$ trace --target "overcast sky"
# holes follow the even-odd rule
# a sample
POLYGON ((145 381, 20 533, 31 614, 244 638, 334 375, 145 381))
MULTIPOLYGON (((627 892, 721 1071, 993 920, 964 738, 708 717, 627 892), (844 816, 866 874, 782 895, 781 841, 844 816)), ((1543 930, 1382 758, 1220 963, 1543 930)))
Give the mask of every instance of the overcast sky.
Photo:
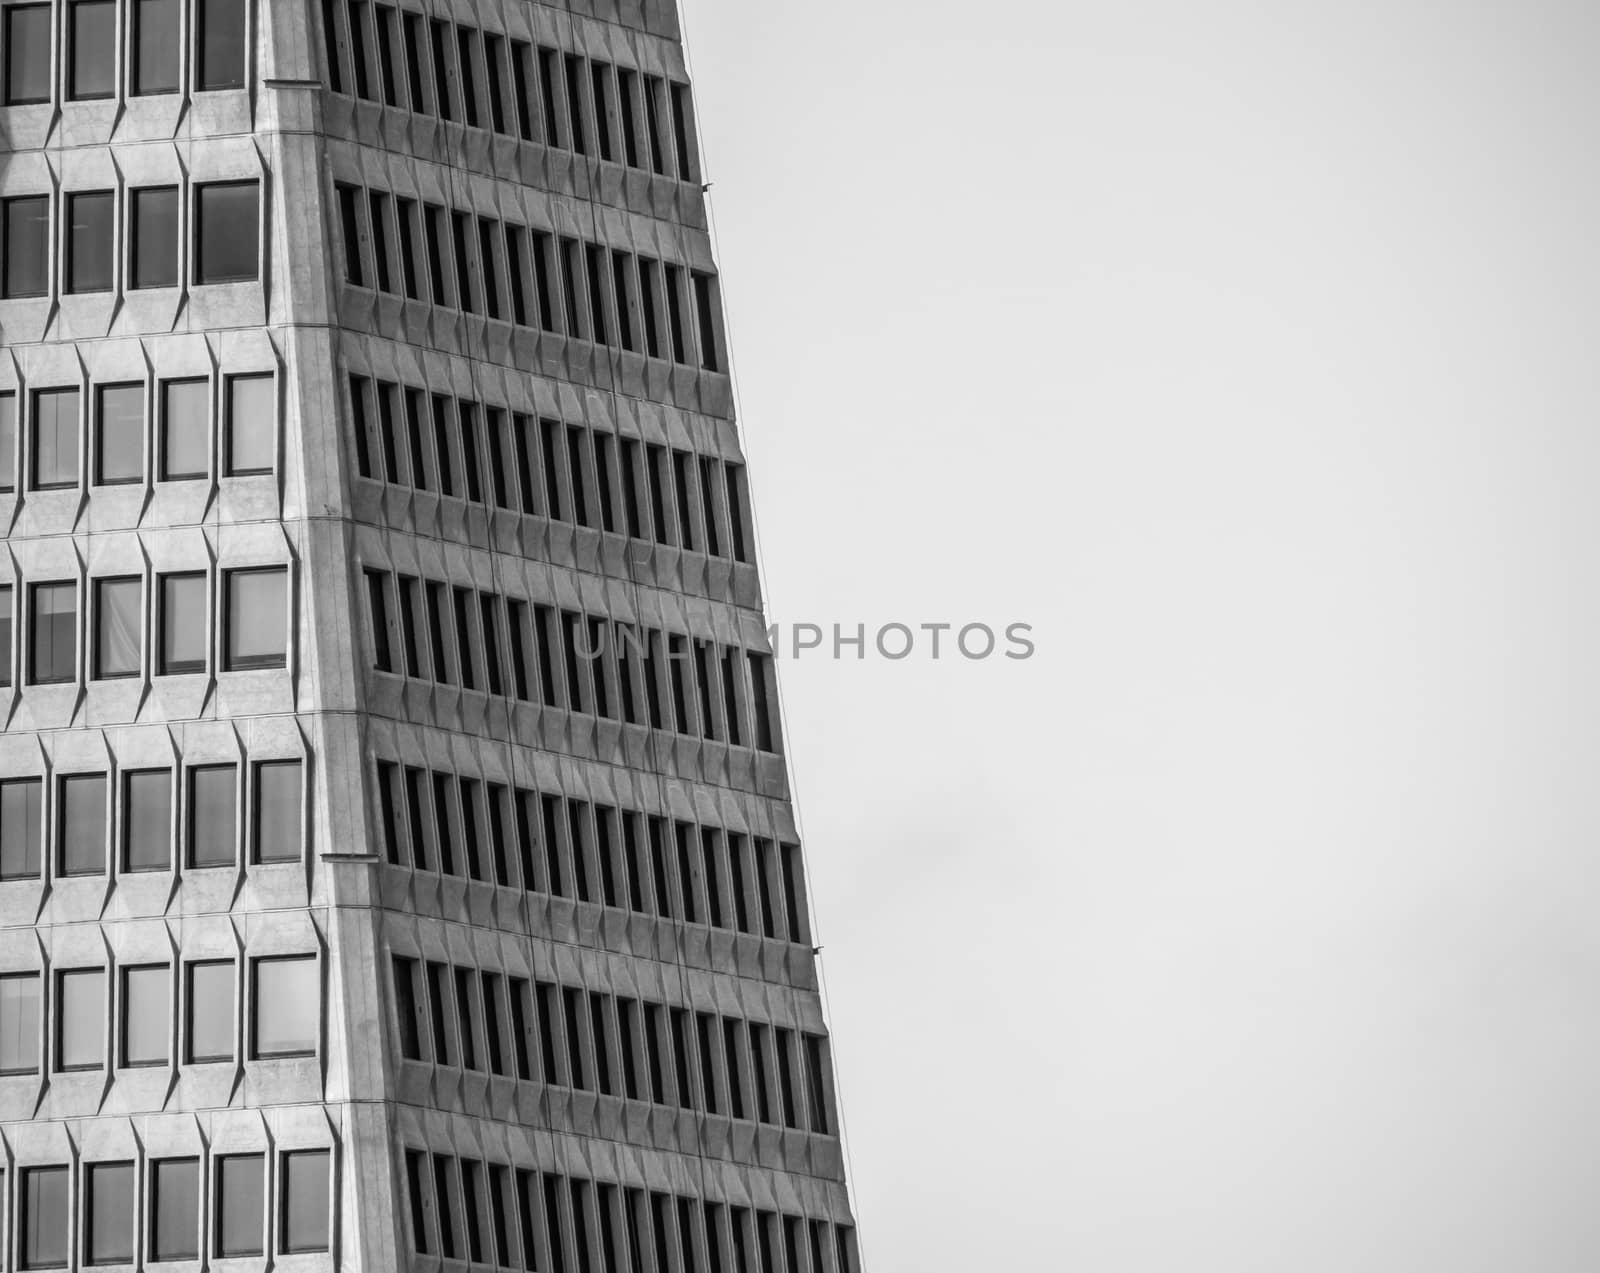
POLYGON ((788 735, 817 901, 868 1273, 1072 1268, 1091 1273, 1591 1273, 1600 1266, 1600 411, 1600 8, 1592 0, 1031 2, 684 0, 773 619, 786 624, 1031 622, 1038 651, 1030 661, 805 657, 782 663, 788 735))

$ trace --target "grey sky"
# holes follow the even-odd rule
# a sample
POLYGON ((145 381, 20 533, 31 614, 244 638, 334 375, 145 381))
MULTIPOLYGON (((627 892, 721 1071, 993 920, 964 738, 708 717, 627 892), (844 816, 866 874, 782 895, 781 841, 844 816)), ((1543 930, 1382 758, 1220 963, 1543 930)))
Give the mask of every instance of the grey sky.
POLYGON ((1590 3, 1008 3, 685 0, 773 617, 787 623, 1033 622, 1040 651, 1032 661, 784 662, 787 721, 820 916, 868 1272, 1072 1268, 1101 1273, 1590 1273, 1600 1265, 1599 783, 1600 375, 1600 9, 1590 3))

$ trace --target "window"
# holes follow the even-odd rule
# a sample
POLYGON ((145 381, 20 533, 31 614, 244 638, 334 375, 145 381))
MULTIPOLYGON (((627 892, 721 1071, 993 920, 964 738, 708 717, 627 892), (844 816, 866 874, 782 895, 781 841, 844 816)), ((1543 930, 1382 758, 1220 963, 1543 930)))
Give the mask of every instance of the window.
POLYGON ((315 1055, 320 1033, 321 1011, 320 972, 316 955, 257 959, 253 965, 252 1007, 254 1024, 252 1055, 254 1059, 315 1055))
POLYGON ((62 1166, 24 1168, 21 1177, 19 1217, 21 1266, 26 1269, 63 1267, 67 1264, 69 1239, 68 1168, 62 1166))
POLYGON ((235 765, 215 765, 189 769, 188 849, 187 860, 191 868, 233 866, 236 862, 236 799, 237 773, 235 765))
POLYGON ((123 971, 122 1022, 122 1065, 128 1067, 165 1065, 169 1058, 169 970, 166 965, 128 968, 123 971))
POLYGON ((215 1255, 221 1259, 264 1255, 265 1157, 261 1154, 224 1156, 217 1159, 215 1255))
POLYGON ((190 1063, 231 1062, 234 1056, 234 964, 230 961, 207 961, 188 964, 186 972, 187 1030, 186 1060, 190 1063))
POLYGON ((225 648, 225 669, 229 671, 285 667, 287 658, 287 569, 280 567, 231 571, 226 573, 225 648))
MULTIPOLYGON (((130 286, 135 289, 178 286, 178 220, 179 210, 178 187, 137 188, 131 192, 130 286)), ((141 0, 141 12, 152 3, 172 7, 175 21, 177 0, 141 0)))
POLYGON ((210 394, 208 381, 203 378, 161 382, 160 478, 164 481, 204 479, 209 473, 210 394))
POLYGON ((246 82, 247 56, 246 29, 248 0, 197 0, 198 27, 197 40, 198 65, 196 86, 199 91, 235 89, 244 87, 246 82))
POLYGON ((199 572, 162 576, 160 580, 159 633, 159 674, 164 675, 203 673, 206 669, 207 636, 206 627, 207 600, 205 575, 199 572))
POLYGON ((104 874, 105 870, 106 807, 106 780, 104 774, 80 774, 60 777, 58 791, 58 857, 60 873, 64 876, 104 874))
POLYGON ((180 0, 134 0, 133 17, 133 33, 132 90, 135 95, 174 93, 179 90, 180 0))
POLYGON ((0 879, 38 878, 40 872, 40 848, 42 833, 42 782, 38 777, 0 781, 0 879))
POLYGON ((8 585, 0 587, 0 689, 12 685, 11 666, 12 638, 12 588, 8 585))
POLYGON ((84 1212, 86 1217, 85 1262, 89 1265, 131 1263, 134 1257, 134 1164, 130 1162, 90 1164, 86 1168, 84 1212))
POLYGON ((51 95, 51 17, 49 4, 16 4, 4 8, 4 38, 6 53, 4 102, 7 106, 49 102, 51 95))
POLYGON ((198 1227, 199 1219, 199 1162, 196 1158, 156 1160, 151 1167, 150 1228, 150 1257, 153 1261, 192 1260, 199 1257, 198 1227))
POLYGON ((141 652, 141 581, 136 578, 101 579, 94 581, 95 623, 94 676, 98 679, 111 679, 136 676, 140 672, 141 652))
POLYGON ((302 764, 297 760, 261 762, 255 766, 254 838, 254 860, 259 863, 298 862, 302 857, 301 808, 302 764))
POLYGON ((112 98, 115 90, 116 34, 116 8, 114 0, 72 0, 68 7, 69 69, 68 96, 75 100, 112 98))
MULTIPOLYGON (((0 219, 3 223, 5 259, 3 277, 0 281, 0 294, 5 298, 44 297, 48 291, 49 254, 47 248, 49 216, 48 196, 13 197, 0 202, 0 219)), ((14 15, 20 10, 13 6, 4 12, 14 15)))
POLYGON ((230 476, 273 472, 276 451, 276 426, 277 404, 275 377, 269 373, 231 376, 226 380, 225 471, 230 476))
POLYGON ((104 1061, 105 997, 103 987, 104 971, 97 968, 60 972, 57 979, 56 1028, 56 1071, 64 1071, 101 1068, 104 1061))
POLYGON ((0 1074, 30 1074, 38 1071, 40 1016, 40 974, 29 972, 0 975, 0 1074))
MULTIPOLYGON (((252 281, 258 278, 259 266, 258 216, 259 183, 255 181, 238 181, 203 185, 196 187, 194 282, 198 284, 252 281)), ((239 5, 242 13, 241 0, 202 0, 207 9, 239 5)))
POLYGON ((364 285, 359 206, 360 190, 356 187, 340 183, 336 188, 345 259, 345 281, 352 286, 360 287, 364 285))
POLYGON ((143 474, 144 388, 141 384, 101 385, 96 392, 95 435, 95 482, 104 485, 138 482, 143 474))
POLYGON ((56 489, 76 486, 78 479, 78 438, 79 392, 74 387, 36 391, 33 395, 32 448, 33 457, 32 482, 34 489, 56 489))
POLYGON ((330 1152, 326 1150, 288 1152, 281 1157, 282 1185, 281 1251, 286 1254, 327 1251, 329 1247, 330 1152))
MULTIPOLYGON (((69 293, 109 292, 113 285, 113 233, 115 196, 111 191, 73 193, 67 196, 66 207, 67 216, 66 289, 69 293)), ((111 10, 112 6, 99 0, 87 4, 80 1, 72 6, 74 12, 86 8, 111 10)))
POLYGON ((124 775, 123 842, 123 870, 129 872, 166 870, 171 862, 171 770, 131 771, 124 775))
POLYGON ((16 397, 13 392, 0 393, 0 492, 10 492, 15 489, 16 459, 16 397))
POLYGON ((31 588, 30 684, 71 683, 76 675, 76 584, 65 582, 37 584, 31 588))

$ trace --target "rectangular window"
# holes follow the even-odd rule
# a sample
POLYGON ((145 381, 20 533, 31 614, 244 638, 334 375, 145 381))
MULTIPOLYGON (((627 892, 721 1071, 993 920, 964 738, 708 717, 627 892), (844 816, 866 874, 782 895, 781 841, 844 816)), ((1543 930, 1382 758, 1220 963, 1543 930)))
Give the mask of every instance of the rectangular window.
POLYGON ((38 878, 41 866, 42 810, 42 781, 36 777, 0 781, 0 879, 38 878))
POLYGON ((253 1059, 315 1055, 319 1039, 321 1019, 321 986, 318 959, 314 955, 257 959, 252 966, 253 1059))
POLYGON ((58 811, 57 844, 59 869, 62 876, 100 875, 105 872, 106 805, 106 780, 104 774, 63 775, 58 781, 58 811))
POLYGON ((375 285, 378 290, 388 293, 394 292, 389 257, 388 212, 389 198, 387 194, 377 191, 370 191, 368 196, 373 262, 375 269, 375 285))
POLYGON ((267 474, 273 472, 277 446, 277 398, 275 377, 269 373, 229 376, 225 382, 225 459, 224 470, 227 475, 267 474))
MULTIPOLYGON (((130 197, 130 286, 134 289, 178 286, 179 192, 177 186, 134 189, 130 197)), ((176 13, 176 0, 157 0, 164 5, 171 3, 176 13)))
POLYGON ((329 1199, 330 1181, 330 1153, 326 1150, 286 1152, 281 1159, 282 1185, 281 1251, 286 1254, 329 1251, 330 1229, 329 1199))
POLYGON ((140 670, 141 654, 141 580, 136 577, 94 580, 95 617, 93 667, 95 679, 111 679, 137 676, 140 670))
POLYGON ((122 1050, 121 1063, 127 1067, 165 1065, 169 1058, 169 968, 165 965, 127 968, 122 973, 122 1050))
POLYGON ((124 773, 123 782, 123 870, 127 872, 167 870, 171 863, 171 770, 150 770, 124 773))
POLYGON ((31 589, 30 684, 70 683, 76 678, 76 585, 69 582, 36 584, 31 589))
MULTIPOLYGON (((259 272, 259 182, 253 180, 216 183, 195 187, 195 247, 194 280, 197 285, 257 280, 259 272)), ((243 0, 201 0, 207 7, 239 5, 242 13, 243 0)))
POLYGON ((13 4, 4 8, 4 37, 6 52, 4 101, 7 106, 49 102, 51 95, 51 13, 49 4, 13 4))
POLYGON ((64 1167, 26 1167, 21 1174, 19 1197, 19 1221, 21 1266, 26 1269, 63 1267, 67 1264, 69 1242, 68 1169, 64 1167))
POLYGON ((15 490, 16 472, 16 447, 17 443, 16 420, 16 394, 9 392, 0 393, 0 493, 8 493, 15 490))
POLYGON ((68 7, 69 75, 68 94, 73 100, 105 99, 113 96, 115 88, 116 36, 116 6, 113 0, 74 0, 68 7))
POLYGON ((412 1060, 424 1060, 422 1041, 425 1036, 423 1015, 418 991, 420 972, 418 960, 396 955, 392 960, 396 993, 396 1013, 400 1039, 402 1058, 412 1060))
POLYGON ((10 585, 0 586, 0 687, 10 687, 12 683, 12 668, 13 591, 10 585))
POLYGON ((56 976, 56 1071, 65 1071, 101 1068, 104 1062, 105 1040, 104 970, 96 968, 60 972, 56 976))
POLYGON ((298 760, 259 762, 255 767, 254 833, 254 860, 259 863, 297 862, 301 860, 303 849, 302 820, 302 762, 298 760))
POLYGON ((179 92, 179 65, 181 0, 135 0, 133 11, 133 30, 134 52, 132 60, 133 92, 136 96, 179 92))
POLYGON ((215 1255, 219 1258, 251 1257, 264 1255, 265 1227, 265 1156, 260 1154, 222 1156, 217 1159, 215 1237, 215 1255))
POLYGON ((199 1257, 199 1160, 194 1158, 155 1160, 151 1165, 150 1218, 150 1258, 155 1261, 192 1260, 199 1257))
POLYGON ((284 668, 287 662, 288 636, 288 608, 287 570, 281 567, 228 571, 225 576, 226 598, 224 621, 225 671, 284 668))
POLYGON ((160 581, 158 624, 159 656, 159 675, 175 675, 203 673, 207 665, 207 579, 201 572, 161 576, 160 581))
POLYGON ((134 1163, 99 1163, 86 1166, 84 1212, 86 1218, 85 1261, 90 1265, 131 1263, 134 1257, 134 1163))
POLYGON ((197 36, 197 91, 208 91, 244 88, 246 82, 247 62, 247 18, 249 6, 246 0, 197 0, 198 31, 197 36))
MULTIPOLYGON (((69 193, 66 200, 67 239, 66 244, 66 291, 73 294, 111 291, 113 284, 113 243, 114 193, 110 191, 69 193)), ((113 5, 96 0, 91 6, 80 1, 72 6, 74 12, 89 7, 111 10, 113 5)), ((108 21, 108 29, 114 29, 114 23, 108 21)))
POLYGON ((38 973, 11 973, 0 977, 0 1074, 11 1075, 36 1073, 38 1069, 40 1016, 40 978, 38 973))
POLYGON ((234 1055, 234 964, 230 961, 207 961, 188 964, 186 971, 187 1032, 186 1059, 189 1063, 232 1062, 234 1055))
POLYGON ((95 482, 104 485, 138 482, 143 475, 144 386, 140 384, 101 385, 96 392, 95 433, 95 482))
POLYGON ((78 483, 79 392, 75 387, 34 391, 32 398, 33 411, 32 432, 32 484, 35 489, 57 489, 74 487, 78 483))
POLYGON ((206 379, 187 379, 161 382, 160 478, 164 481, 204 479, 210 472, 210 385, 206 379))
POLYGON ((225 867, 234 866, 237 861, 237 825, 236 821, 237 769, 233 764, 193 767, 188 772, 187 863, 192 868, 225 867))
MULTIPOLYGON (((10 198, 0 202, 0 219, 3 223, 5 259, 3 277, 0 281, 0 294, 7 298, 44 297, 48 292, 50 256, 47 248, 49 223, 49 198, 41 195, 10 198)), ((23 11, 14 6, 3 11, 10 16, 23 11)), ((48 14, 48 8, 40 5, 39 12, 48 14)))
POLYGON ((694 270, 691 275, 692 279, 702 369, 714 372, 719 370, 719 362, 714 317, 713 282, 709 275, 694 270))

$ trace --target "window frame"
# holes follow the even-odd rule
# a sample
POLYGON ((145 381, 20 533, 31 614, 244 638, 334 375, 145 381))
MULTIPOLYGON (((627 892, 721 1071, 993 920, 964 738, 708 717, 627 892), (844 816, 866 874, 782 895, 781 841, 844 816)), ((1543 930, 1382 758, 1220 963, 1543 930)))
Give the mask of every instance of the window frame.
POLYGON ((143 578, 137 575, 92 577, 90 590, 93 614, 91 628, 90 679, 96 681, 126 680, 139 677, 143 670, 144 633, 143 612, 143 578), (106 639, 102 626, 105 609, 104 595, 109 588, 131 586, 135 591, 134 665, 126 671, 105 671, 106 639))
MULTIPOLYGON (((259 177, 252 177, 195 183, 192 193, 193 212, 191 229, 192 241, 191 282, 194 287, 260 282, 263 252, 261 240, 262 216, 261 199, 262 182, 259 177), (253 221, 253 263, 251 272, 209 277, 205 258, 206 226, 206 195, 214 191, 229 189, 242 189, 247 187, 256 191, 253 221)), ((196 4, 197 13, 202 6, 196 4)))
POLYGON ((0 103, 7 107, 50 104, 53 100, 55 88, 54 77, 54 41, 52 5, 47 2, 7 4, 0 19, 0 42, 5 48, 5 63, 0 68, 0 76, 4 82, 0 86, 0 103), (16 96, 12 90, 12 46, 14 38, 12 24, 14 15, 24 10, 43 10, 45 15, 47 44, 45 55, 49 63, 49 69, 46 74, 46 91, 44 96, 16 96))
POLYGON ((154 676, 206 675, 211 667, 211 644, 208 627, 205 622, 209 617, 210 599, 208 573, 203 571, 175 571, 157 575, 156 620, 155 647, 152 660, 154 676), (169 614, 169 609, 181 609, 171 605, 167 590, 170 583, 200 580, 206 602, 201 611, 202 629, 206 634, 200 660, 174 660, 169 663, 167 656, 167 635, 169 620, 176 617, 169 614))
MULTIPOLYGON (((64 215, 62 219, 62 292, 67 295, 104 295, 114 291, 117 277, 117 191, 113 189, 70 190, 64 194, 64 215), (77 241, 76 224, 77 208, 89 206, 87 201, 99 201, 104 210, 107 255, 102 285, 98 279, 81 284, 76 277, 79 266, 80 247, 77 241)), ((108 0, 70 0, 68 7, 74 10, 86 3, 106 3, 108 0)))
POLYGON ((42 580, 28 584, 29 619, 28 636, 28 684, 32 686, 77 684, 78 678, 78 647, 79 592, 77 580, 42 580), (38 624, 38 607, 41 590, 66 590, 71 593, 73 605, 73 633, 71 659, 72 666, 70 674, 43 676, 39 670, 40 646, 38 624))
POLYGON ((243 672, 287 669, 293 643, 292 634, 293 614, 289 567, 285 564, 225 569, 222 573, 222 645, 221 672, 243 672), (285 625, 282 654, 256 655, 243 659, 235 655, 233 646, 238 627, 235 611, 233 590, 236 581, 253 576, 264 576, 274 574, 283 577, 285 625))
POLYGON ((118 1014, 117 1062, 119 1068, 132 1069, 161 1068, 171 1064, 171 965, 166 963, 155 964, 134 964, 123 966, 118 970, 118 1014), (165 1022, 162 1054, 158 1059, 144 1060, 132 1059, 129 1052, 130 1024, 135 1018, 130 983, 135 974, 160 974, 165 1022))
POLYGON ((251 1061, 277 1061, 317 1057, 320 1053, 325 1024, 322 1020, 322 1001, 323 993, 321 960, 319 952, 300 954, 278 954, 253 957, 250 961, 250 1026, 249 1057, 251 1061), (263 1051, 261 1041, 264 998, 261 985, 261 971, 266 965, 309 964, 317 979, 318 999, 316 1018, 321 1023, 316 1030, 317 1037, 308 1048, 286 1048, 263 1051))
POLYGON ((51 1006, 53 1055, 52 1073, 90 1073, 105 1068, 106 1023, 104 1017, 106 968, 102 966, 59 968, 54 973, 54 994, 51 1006), (68 978, 88 976, 97 977, 100 991, 99 1054, 97 1061, 68 1064, 65 1060, 69 1015, 66 1008, 68 978))
POLYGON ((183 1034, 181 1054, 185 1065, 226 1063, 234 1064, 238 1051, 237 1012, 236 1004, 238 993, 237 960, 230 958, 186 961, 183 966, 183 1034), (199 969, 227 969, 229 1000, 229 1049, 223 1054, 195 1052, 195 991, 194 986, 195 972, 199 969))

